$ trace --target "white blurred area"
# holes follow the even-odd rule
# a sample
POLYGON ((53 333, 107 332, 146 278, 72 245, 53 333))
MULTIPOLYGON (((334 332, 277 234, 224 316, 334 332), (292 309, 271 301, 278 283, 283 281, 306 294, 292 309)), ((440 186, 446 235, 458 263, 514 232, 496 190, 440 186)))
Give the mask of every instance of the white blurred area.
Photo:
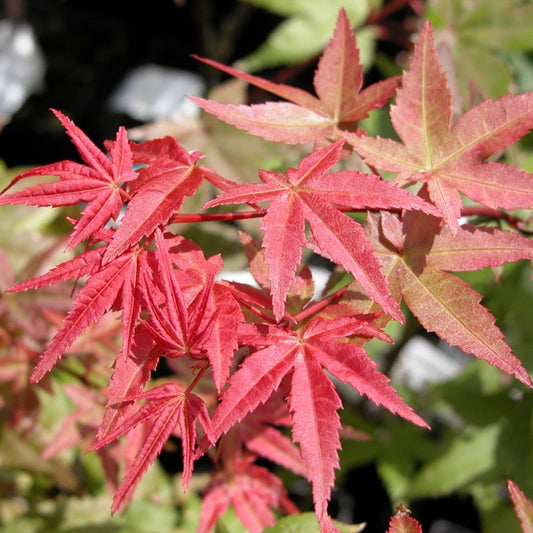
POLYGON ((201 96, 205 90, 205 84, 200 76, 192 72, 150 64, 145 64, 129 72, 111 96, 109 103, 110 111, 127 114, 140 122, 148 122, 169 119, 177 122, 191 116, 196 116, 200 110, 186 96, 191 95, 201 96))
POLYGON ((28 23, 5 19, 0 21, 0 130, 9 122, 14 113, 18 111, 30 95, 43 88, 46 66, 44 56, 40 48, 32 28, 28 23))

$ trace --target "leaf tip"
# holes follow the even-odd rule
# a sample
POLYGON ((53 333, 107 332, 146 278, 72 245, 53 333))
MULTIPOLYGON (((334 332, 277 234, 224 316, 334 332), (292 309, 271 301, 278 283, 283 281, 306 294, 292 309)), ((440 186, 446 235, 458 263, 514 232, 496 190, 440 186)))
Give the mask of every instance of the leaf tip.
POLYGON ((533 388, 533 382, 527 370, 522 366, 521 366, 514 372, 514 376, 522 383, 530 388, 533 388))

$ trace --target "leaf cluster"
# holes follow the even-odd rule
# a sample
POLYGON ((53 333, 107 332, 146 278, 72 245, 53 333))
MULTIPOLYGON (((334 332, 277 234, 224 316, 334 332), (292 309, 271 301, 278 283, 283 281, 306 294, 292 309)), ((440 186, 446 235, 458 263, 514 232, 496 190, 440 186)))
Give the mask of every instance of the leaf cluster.
MULTIPOLYGON (((508 345, 491 312, 481 302, 481 294, 456 274, 533 258, 533 244, 526 231, 526 221, 509 212, 533 207, 533 176, 497 159, 498 154, 533 129, 533 92, 484 101, 455 118, 449 86, 436 50, 431 23, 423 25, 408 68, 399 76, 363 88, 363 69, 347 13, 341 8, 332 37, 319 59, 314 79, 314 94, 203 59, 207 63, 286 100, 249 106, 226 104, 196 97, 192 99, 207 112, 247 132, 278 143, 312 146, 294 169, 258 171, 259 182, 238 184, 201 163, 201 153, 187 150, 171 136, 134 144, 122 127, 103 152, 63 112, 53 111, 80 153, 83 163, 63 161, 21 172, 3 192, 29 177, 54 175, 57 179, 0 196, 0 205, 21 204, 43 207, 84 205, 78 217, 68 218, 73 228, 65 248, 75 255, 51 270, 10 287, 11 294, 83 279, 69 310, 31 372, 30 382, 39 383, 90 328, 116 313, 120 318, 121 341, 109 377, 96 395, 84 395, 83 388, 68 386, 66 392, 79 409, 63 424, 63 438, 45 452, 51 457, 81 437, 71 430, 82 423, 105 463, 109 483, 116 488, 111 512, 126 508, 142 476, 172 437, 180 440, 183 463, 183 489, 190 485, 195 461, 207 453, 216 467, 206 491, 198 531, 209 532, 230 505, 246 528, 256 532, 275 524, 276 512, 297 513, 280 478, 255 461, 262 457, 308 479, 321 532, 340 531, 327 511, 339 463, 342 399, 337 386, 343 382, 374 403, 424 429, 429 424, 404 401, 364 348, 368 340, 392 341, 383 329, 390 320, 405 324, 404 303, 425 330, 532 387, 530 375, 508 345), (178 234, 176 222, 262 218, 262 241, 242 232, 241 241, 255 285, 221 280, 222 255, 206 256, 198 244, 178 234), (342 273, 346 282, 315 297, 311 272, 302 259, 306 248, 335 264, 334 280, 342 273), (389 115, 399 140, 369 136, 359 122, 396 96, 389 115), (188 214, 182 211, 185 199, 196 195, 205 182, 222 191, 204 204, 202 213, 188 214), (163 364, 173 370, 172 379, 153 380, 154 370, 163 364), (246 212, 211 213, 207 210, 223 205, 245 206, 246 212), (507 224, 499 228, 478 222, 480 214, 507 224), (125 476, 117 483, 119 461, 125 465, 125 476), (356 159, 362 163, 357 171, 350 164, 356 159)), ((416 521, 400 510, 392 519, 389 531, 422 531, 416 521)), ((529 509, 523 502, 519 512, 523 523, 529 509)), ((4 374, 19 389, 20 381, 4 374)))

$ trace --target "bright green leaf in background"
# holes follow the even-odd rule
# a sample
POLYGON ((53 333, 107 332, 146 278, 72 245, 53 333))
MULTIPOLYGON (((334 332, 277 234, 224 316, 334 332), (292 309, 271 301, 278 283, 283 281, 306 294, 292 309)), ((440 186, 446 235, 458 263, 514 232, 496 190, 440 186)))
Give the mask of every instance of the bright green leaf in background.
MULTIPOLYGON (((291 515, 283 518, 277 522, 275 526, 266 529, 264 533, 320 533, 320 528, 316 517, 314 513, 303 513, 299 515, 291 515)), ((365 524, 355 524, 351 525, 345 524, 335 521, 335 524, 339 529, 341 533, 358 533, 364 530, 365 524)))
POLYGON ((455 71, 456 80, 463 102, 463 106, 467 108, 480 97, 497 98, 511 91, 513 79, 506 59, 501 55, 505 52, 515 54, 533 49, 533 4, 515 0, 479 0, 468 2, 461 0, 428 0, 426 16, 434 25, 436 42, 440 53, 450 69, 450 75, 455 71))
MULTIPOLYGON (((308 60, 320 54, 330 39, 340 7, 344 7, 353 27, 357 27, 364 22, 370 11, 370 4, 376 4, 367 0, 247 0, 248 2, 285 18, 256 51, 242 59, 239 63, 239 68, 251 72, 282 65, 293 64, 308 60)), ((371 60, 375 39, 374 30, 370 27, 366 27, 356 33, 362 64, 368 66, 371 60)))

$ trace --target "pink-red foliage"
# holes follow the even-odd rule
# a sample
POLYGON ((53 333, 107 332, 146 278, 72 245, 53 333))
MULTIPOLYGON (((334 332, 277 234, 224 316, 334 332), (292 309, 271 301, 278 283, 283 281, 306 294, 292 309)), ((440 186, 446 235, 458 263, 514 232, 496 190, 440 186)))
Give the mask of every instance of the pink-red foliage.
MULTIPOLYGON (((78 408, 64 423, 62 438, 47 449, 48 456, 94 432, 93 448, 100 450, 112 485, 122 458, 126 472, 116 491, 113 511, 126 506, 139 480, 172 435, 181 438, 184 487, 191 481, 195 459, 208 451, 217 467, 205 495, 199 530, 207 533, 230 505, 247 528, 254 532, 274 523, 273 509, 296 513, 279 478, 253 461, 261 456, 306 477, 311 483, 315 510, 323 532, 338 531, 327 512, 339 460, 342 402, 334 383, 341 380, 375 403, 423 428, 428 424, 403 401, 362 346, 371 339, 390 340, 381 328, 391 318, 403 323, 402 299, 427 330, 532 386, 529 374, 512 352, 477 292, 452 272, 475 270, 533 257, 532 241, 517 231, 462 224, 462 194, 492 209, 530 208, 533 204, 533 177, 513 167, 487 159, 524 136, 533 126, 533 92, 481 103, 453 122, 450 92, 436 52, 429 23, 424 26, 390 115, 401 142, 367 136, 356 123, 392 97, 400 80, 394 77, 364 89, 358 49, 346 15, 341 9, 333 36, 319 61, 314 80, 316 96, 208 61, 204 61, 289 101, 237 107, 194 98, 207 111, 251 133, 283 143, 315 142, 315 149, 286 173, 259 170, 260 182, 238 185, 199 163, 202 154, 185 150, 171 137, 130 144, 122 127, 104 154, 69 118, 54 110, 85 163, 66 161, 45 165, 18 175, 8 188, 29 176, 56 175, 57 181, 35 185, 0 197, 0 203, 45 206, 85 204, 66 247, 74 251, 84 242, 83 251, 44 274, 15 285, 8 292, 25 291, 83 278, 70 310, 33 369, 31 382, 40 382, 68 350, 94 324, 113 312, 119 314, 122 339, 106 389, 85 397, 74 385, 66 390, 78 408), (223 192, 203 207, 246 203, 262 220, 263 242, 241 233, 242 245, 258 287, 217 279, 224 265, 221 255, 207 257, 196 244, 173 233, 177 212, 206 180, 223 192), (352 292, 343 287, 314 300, 311 270, 301 262, 303 247, 319 253, 353 276, 352 292), (392 183, 378 175, 339 168, 350 149, 375 169, 394 173, 392 183), (152 383, 152 373, 161 361, 176 373, 163 383, 152 383), (126 436, 124 452, 106 454, 121 436, 126 436), (358 223, 350 213, 366 214, 358 223), (289 426, 291 439, 282 430, 289 426)), ((389 532, 420 532, 420 525, 403 512, 392 518, 389 532)), ((19 394, 24 388, 2 362, 0 380, 13 383, 19 394)), ((10 361, 19 365, 20 353, 14 350, 10 361)), ((225 214, 226 220, 239 219, 241 212, 225 214)), ((37 354, 24 354, 24 365, 37 354)))

